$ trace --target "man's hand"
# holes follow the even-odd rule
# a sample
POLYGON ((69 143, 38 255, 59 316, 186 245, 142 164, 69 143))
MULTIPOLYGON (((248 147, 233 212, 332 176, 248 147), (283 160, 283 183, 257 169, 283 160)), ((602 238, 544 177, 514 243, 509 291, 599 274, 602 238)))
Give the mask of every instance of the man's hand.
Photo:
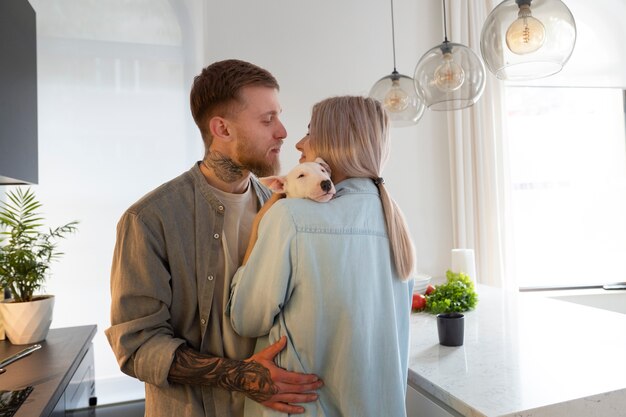
POLYGON ((284 336, 278 341, 245 361, 255 365, 265 370, 258 373, 259 377, 254 383, 258 389, 252 389, 245 394, 251 398, 267 407, 284 413, 297 414, 305 412, 304 407, 293 405, 295 403, 311 402, 317 400, 318 396, 314 391, 322 387, 324 383, 315 375, 290 372, 276 366, 274 358, 286 345, 286 337, 284 336))
POLYGON ((243 393, 252 399, 270 408, 287 413, 296 414, 305 412, 303 407, 291 404, 315 401, 319 397, 313 391, 319 389, 324 383, 315 375, 290 372, 276 366, 273 359, 286 345, 286 336, 277 342, 255 355, 244 361, 211 356, 196 351, 185 345, 181 345, 175 354, 174 360, 169 372, 168 379, 171 383, 192 384, 218 386, 229 391, 237 391, 243 393))

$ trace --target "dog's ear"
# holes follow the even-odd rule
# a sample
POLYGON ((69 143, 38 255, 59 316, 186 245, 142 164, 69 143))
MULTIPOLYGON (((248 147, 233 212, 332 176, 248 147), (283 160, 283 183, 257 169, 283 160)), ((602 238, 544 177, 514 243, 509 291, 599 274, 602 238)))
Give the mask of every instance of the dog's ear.
POLYGON ((282 176, 271 176, 267 177, 258 178, 260 182, 271 190, 276 193, 284 193, 286 186, 286 177, 282 176))
POLYGON ((315 159, 315 163, 316 162, 323 166, 326 171, 327 171, 329 175, 331 174, 331 170, 329 166, 322 158, 318 157, 315 159))

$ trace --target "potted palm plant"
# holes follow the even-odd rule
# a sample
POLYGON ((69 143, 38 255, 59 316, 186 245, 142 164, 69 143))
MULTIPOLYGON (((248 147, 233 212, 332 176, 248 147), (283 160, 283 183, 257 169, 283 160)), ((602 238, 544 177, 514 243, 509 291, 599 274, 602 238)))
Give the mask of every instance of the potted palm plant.
POLYGON ((78 222, 74 221, 53 229, 43 230, 43 218, 38 211, 42 205, 36 198, 34 192, 29 188, 25 190, 18 188, 6 193, 7 202, 0 202, 0 287, 9 289, 13 298, 0 301, 0 315, 3 319, 6 335, 13 344, 26 344, 40 341, 46 338, 52 319, 52 312, 54 304, 54 296, 38 294, 48 277, 47 273, 51 263, 64 254, 57 250, 57 241, 67 235, 76 231, 78 222))

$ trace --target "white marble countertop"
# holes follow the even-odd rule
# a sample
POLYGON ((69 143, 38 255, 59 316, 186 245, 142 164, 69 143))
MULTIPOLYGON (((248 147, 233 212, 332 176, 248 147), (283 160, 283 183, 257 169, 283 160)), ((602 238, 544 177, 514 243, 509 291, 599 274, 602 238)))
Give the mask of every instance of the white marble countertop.
POLYGON ((411 346, 409 362, 409 385, 448 406, 461 415, 494 417, 509 416, 529 417, 626 416, 626 315, 526 293, 506 293, 497 288, 479 285, 477 289, 479 300, 475 310, 465 313, 465 339, 462 347, 447 347, 439 345, 436 326, 436 316, 426 313, 413 313, 411 320, 411 346))

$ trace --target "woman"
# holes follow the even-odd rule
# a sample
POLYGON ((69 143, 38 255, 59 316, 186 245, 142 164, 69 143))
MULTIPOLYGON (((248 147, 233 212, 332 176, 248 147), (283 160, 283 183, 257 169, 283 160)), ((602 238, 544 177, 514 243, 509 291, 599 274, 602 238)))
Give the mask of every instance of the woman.
MULTIPOLYGON (((317 374, 325 381, 317 402, 304 404, 307 416, 325 416, 397 417, 405 415, 411 286, 408 280, 414 265, 413 246, 401 213, 388 194, 380 174, 389 152, 389 120, 381 104, 372 98, 346 96, 327 99, 314 106, 308 134, 295 146, 302 154, 300 162, 323 158, 331 168, 331 177, 337 189, 336 197, 325 204, 302 199, 281 199, 266 211, 258 228, 258 240, 233 279, 230 307, 231 320, 235 330, 244 336, 259 337, 257 349, 286 336, 287 346, 277 359, 278 365, 289 370, 317 374)), ((246 402, 246 415, 281 415, 251 402, 246 402)))

